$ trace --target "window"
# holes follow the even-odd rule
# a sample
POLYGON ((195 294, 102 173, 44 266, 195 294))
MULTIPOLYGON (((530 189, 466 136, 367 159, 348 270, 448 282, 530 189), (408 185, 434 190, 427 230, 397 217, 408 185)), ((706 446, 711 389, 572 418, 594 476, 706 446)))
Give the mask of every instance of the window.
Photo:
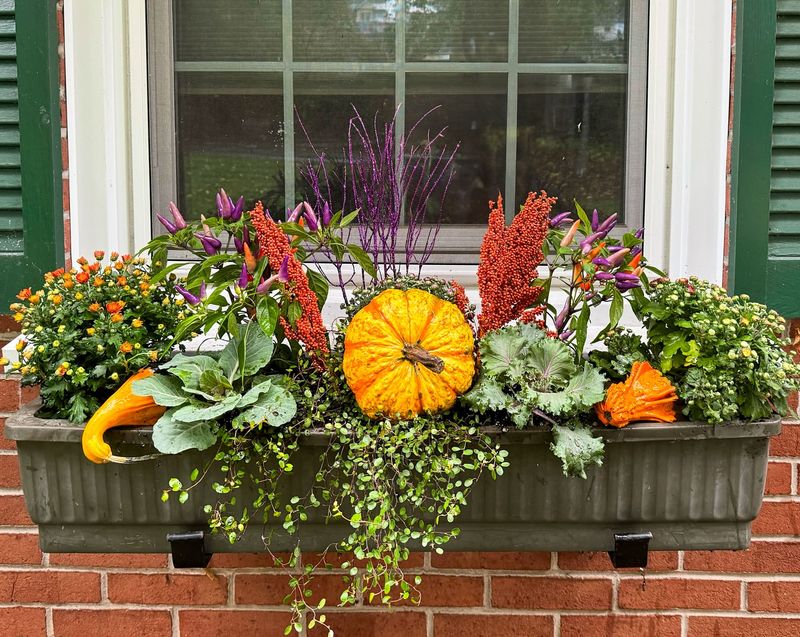
POLYGON ((544 189, 559 198, 558 208, 569 209, 576 198, 584 207, 619 213, 628 227, 642 223, 647 40, 647 0, 392 0, 383 2, 363 0, 177 0, 148 3, 153 205, 160 211, 171 198, 190 214, 209 209, 218 186, 281 211, 305 191, 298 169, 312 157, 309 146, 293 115, 295 108, 315 146, 331 156, 341 151, 353 105, 366 118, 391 119, 396 108, 399 133, 434 106, 440 106, 426 120, 433 131, 447 125, 446 143, 462 142, 446 204, 438 258, 445 263, 474 262, 486 221, 487 203, 502 189, 509 216, 529 189, 544 189))

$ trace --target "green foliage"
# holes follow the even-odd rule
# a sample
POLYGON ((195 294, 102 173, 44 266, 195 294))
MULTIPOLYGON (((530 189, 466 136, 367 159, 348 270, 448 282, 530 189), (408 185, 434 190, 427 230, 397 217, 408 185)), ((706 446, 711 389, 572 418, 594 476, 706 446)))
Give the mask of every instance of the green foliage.
POLYGON ((205 355, 188 356, 180 353, 161 367, 163 372, 133 383, 132 390, 135 395, 151 396, 156 403, 169 408, 153 427, 153 443, 161 453, 175 454, 190 449, 206 449, 216 442, 223 425, 239 429, 283 426, 295 416, 296 406, 293 395, 276 381, 257 375, 270 362, 273 351, 273 342, 254 321, 247 324, 237 337, 229 341, 217 358, 205 355))
POLYGON ((590 363, 576 364, 570 348, 560 340, 549 338, 536 326, 528 324, 515 324, 488 333, 480 342, 482 372, 474 387, 463 398, 464 402, 480 413, 505 411, 518 428, 530 425, 535 416, 552 422, 555 418, 567 419, 585 413, 604 396, 603 377, 590 363))
POLYGON ((613 381, 623 381, 629 374, 634 362, 650 360, 651 356, 649 349, 638 334, 629 329, 620 328, 607 332, 603 340, 606 350, 594 350, 589 353, 589 360, 605 373, 607 377, 613 381))
POLYGON ((565 475, 579 475, 585 478, 585 465, 600 462, 603 449, 603 441, 591 437, 589 430, 574 426, 580 416, 590 411, 593 405, 604 398, 604 377, 589 361, 576 365, 571 349, 561 340, 548 337, 542 330, 531 324, 514 324, 488 333, 480 341, 482 371, 473 388, 461 398, 464 403, 479 413, 505 413, 518 428, 528 427, 536 420, 543 420, 555 425, 559 422, 572 424, 573 428, 554 426, 555 443, 553 452, 561 459, 565 475))
MULTIPOLYGON (((339 357, 333 357, 328 371, 322 373, 303 361, 281 381, 299 399, 293 420, 280 429, 256 431, 246 427, 223 428, 219 433, 220 446, 213 465, 224 469, 224 478, 213 485, 220 499, 206 505, 212 530, 223 533, 234 543, 252 523, 278 523, 287 533, 298 534, 307 520, 345 521, 350 531, 330 549, 352 553, 360 564, 344 563, 348 572, 338 604, 351 605, 363 597, 386 604, 419 600, 418 581, 406 578, 401 567, 413 546, 424 546, 441 553, 443 545, 459 534, 455 525, 474 483, 485 472, 497 477, 507 468, 506 452, 478 428, 482 419, 475 413, 455 410, 445 416, 419 418, 406 422, 372 421, 363 415, 345 382, 339 357), (300 438, 311 431, 327 433, 331 441, 314 463, 318 468, 313 485, 307 493, 287 492, 286 479, 294 471, 300 438), (241 488, 249 484, 257 496, 251 501, 241 502, 241 488)), ((322 626, 326 623, 320 607, 309 605, 307 591, 318 570, 326 565, 325 555, 316 563, 301 565, 299 547, 289 559, 278 563, 292 570, 288 601, 298 622, 305 612, 322 626)), ((175 491, 188 491, 194 485, 182 486, 175 491)))
POLYGON ((80 258, 76 269, 45 274, 42 290, 23 290, 19 296, 21 302, 12 305, 27 340, 21 341, 20 362, 14 366, 21 372, 23 384, 40 384, 42 401, 40 415, 82 423, 131 375, 146 366, 162 359, 169 354, 173 332, 180 321, 192 315, 192 311, 176 293, 174 275, 155 281, 151 279, 152 268, 143 260, 114 254, 104 263, 104 254, 98 251, 93 262, 80 258))
POLYGON ((686 403, 684 413, 692 419, 718 423, 739 419, 758 420, 776 413, 785 414, 788 410, 787 395, 800 386, 800 369, 784 349, 790 342, 783 338, 786 322, 775 312, 762 305, 750 301, 746 294, 730 297, 723 288, 693 277, 674 281, 663 279, 654 281, 649 291, 649 298, 640 308, 654 360, 673 382, 681 399, 686 403))
POLYGON ((594 437, 590 429, 584 426, 553 426, 554 441, 550 446, 551 450, 555 456, 561 460, 565 475, 574 475, 586 479, 586 468, 593 465, 601 466, 604 454, 604 444, 602 439, 594 437))

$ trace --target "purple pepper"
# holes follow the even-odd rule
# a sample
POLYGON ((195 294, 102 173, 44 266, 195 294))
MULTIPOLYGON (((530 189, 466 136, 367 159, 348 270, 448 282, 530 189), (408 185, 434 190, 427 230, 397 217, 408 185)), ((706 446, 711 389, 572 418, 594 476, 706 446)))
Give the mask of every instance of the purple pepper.
POLYGON ((174 225, 178 230, 188 227, 180 211, 174 202, 169 202, 168 208, 173 219, 174 225))
POLYGON ((615 213, 610 216, 598 227, 598 231, 603 231, 607 233, 616 226, 618 215, 615 213))
POLYGON ((622 282, 626 282, 639 281, 639 277, 634 274, 626 272, 618 272, 614 274, 614 278, 618 281, 622 282))
POLYGON ((232 210, 232 206, 228 197, 223 188, 219 190, 221 191, 216 194, 216 203, 218 214, 222 219, 228 219, 232 210))
POLYGON ((550 221, 550 227, 557 227, 561 225, 565 224, 567 219, 571 213, 570 211, 566 211, 558 214, 553 217, 550 221))
POLYGON ((243 243, 250 243, 250 238, 248 225, 245 223, 243 226, 242 231, 242 235, 243 243))
POLYGON ((237 237, 234 237, 233 240, 235 248, 237 253, 242 254, 244 245, 243 241, 237 237))
POLYGON ((278 275, 273 275, 266 279, 262 279, 256 289, 257 294, 266 294, 273 283, 278 279, 278 275))
POLYGON ((607 258, 600 256, 595 258, 592 261, 593 264, 602 267, 611 267, 611 265, 607 258))
POLYGON ((612 253, 614 253, 627 248, 624 247, 626 246, 620 245, 614 245, 612 246, 607 246, 607 250, 612 253))
POLYGON ((323 206, 321 213, 321 219, 323 227, 327 227, 331 223, 332 215, 329 204, 324 201, 323 206))
POLYGON ((591 251, 593 243, 597 240, 604 238, 607 232, 599 231, 588 236, 580 242, 580 246, 583 254, 586 254, 591 251))
POLYGON ((212 256, 216 254, 222 246, 221 241, 212 236, 206 235, 196 234, 195 236, 199 239, 207 255, 212 256))
POLYGON ((301 201, 290 213, 287 208, 287 216, 286 221, 290 223, 298 223, 303 208, 303 204, 301 201))
POLYGON ((607 281, 611 280, 615 278, 613 274, 607 272, 599 271, 595 273, 594 278, 601 281, 607 281))
POLYGON ((634 236, 638 239, 643 239, 644 231, 644 227, 640 228, 634 233, 634 236))
POLYGON ((288 266, 290 257, 287 253, 284 257, 279 269, 277 277, 278 277, 278 280, 284 283, 289 283, 289 271, 288 266))
MULTIPOLYGON (((176 285, 175 288, 188 303, 193 306, 198 305, 201 301, 201 297, 193 294, 181 286, 176 285)), ((201 285, 201 295, 205 291, 201 285)))
POLYGON ((561 312, 557 316, 555 322, 555 328, 556 332, 560 332, 564 326, 568 317, 570 306, 570 301, 568 298, 561 312))
POLYGON ((244 197, 240 196, 235 205, 233 205, 232 211, 230 217, 231 221, 238 221, 242 217, 244 205, 244 197))
POLYGON ((175 225, 160 214, 156 215, 160 222, 166 229, 171 235, 174 235, 178 229, 175 225))
POLYGON ((624 248, 619 250, 612 255, 608 257, 608 261, 611 267, 615 267, 621 264, 630 251, 628 248, 624 248))
POLYGON ((642 248, 641 245, 636 245, 631 249, 630 254, 632 257, 637 255, 637 254, 641 252, 642 248))
POLYGON ((592 231, 597 231, 600 225, 599 214, 597 209, 594 209, 592 214, 591 221, 591 227, 592 231))
POLYGON ((567 340, 574 332, 574 330, 566 330, 560 334, 559 337, 562 340, 567 340))
POLYGON ((618 290, 623 291, 635 288, 640 287, 640 280, 634 281, 618 281, 615 285, 618 290))
POLYGON ((249 282, 249 277, 247 267, 243 262, 241 271, 240 276, 237 283, 240 289, 245 289, 249 282))
POLYGON ((308 227, 311 232, 316 232, 319 226, 319 223, 316 215, 313 209, 309 203, 304 201, 302 203, 304 210, 303 215, 307 223, 308 227))

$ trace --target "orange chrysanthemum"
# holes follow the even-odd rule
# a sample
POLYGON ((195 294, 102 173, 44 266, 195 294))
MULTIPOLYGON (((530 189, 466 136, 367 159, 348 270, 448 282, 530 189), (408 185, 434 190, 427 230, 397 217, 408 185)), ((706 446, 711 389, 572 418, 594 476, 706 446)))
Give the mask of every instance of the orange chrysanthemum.
POLYGON ((481 313, 478 318, 480 336, 520 317, 524 311, 534 305, 542 291, 541 287, 531 285, 538 274, 538 266, 544 258, 542 248, 549 226, 549 213, 556 200, 543 191, 539 194, 530 192, 520 213, 516 215, 510 226, 506 227, 501 196, 496 203, 491 202, 488 228, 482 243, 478 271, 478 283, 481 299, 481 313))
POLYGON ((329 349, 328 339, 315 294, 310 287, 308 279, 302 265, 295 255, 295 250, 291 248, 288 237, 280 228, 265 212, 261 202, 257 202, 255 207, 249 214, 256 233, 259 248, 258 259, 267 256, 270 267, 275 272, 288 254, 288 271, 289 281, 287 289, 292 298, 301 306, 302 313, 293 326, 282 317, 281 323, 288 338, 301 341, 315 354, 317 362, 321 361, 320 355, 328 353, 329 349))

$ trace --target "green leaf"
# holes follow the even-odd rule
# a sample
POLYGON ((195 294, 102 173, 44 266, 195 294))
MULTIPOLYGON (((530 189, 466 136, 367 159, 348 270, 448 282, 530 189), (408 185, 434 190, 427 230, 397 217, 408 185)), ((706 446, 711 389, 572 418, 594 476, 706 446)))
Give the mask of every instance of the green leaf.
POLYGON ((197 355, 189 356, 182 354, 177 354, 173 359, 161 365, 160 369, 165 369, 171 374, 178 377, 185 386, 195 388, 199 388, 199 380, 202 373, 207 370, 220 367, 218 363, 214 358, 204 355, 197 355))
POLYGON ((583 225, 582 231, 583 229, 584 234, 589 235, 591 232, 591 222, 588 216, 584 210, 578 202, 574 201, 576 212, 583 225))
POLYGON ((253 426, 266 425, 275 427, 282 425, 291 420, 296 413, 296 403, 291 394, 284 388, 273 385, 262 393, 254 404, 234 418, 233 425, 240 427, 247 423, 253 426))
POLYGON ((302 308, 297 301, 293 301, 288 305, 287 316, 290 324, 294 325, 299 319, 302 315, 302 308))
POLYGON ((237 350, 240 354, 239 361, 241 368, 241 373, 245 376, 252 376, 262 369, 268 364, 272 357, 274 346, 272 338, 267 336, 262 329, 251 322, 245 327, 243 339, 238 339, 237 350))
POLYGON ((190 423, 176 421, 171 417, 177 409, 169 409, 154 426, 152 435, 153 443, 157 450, 166 454, 176 454, 191 449, 203 450, 213 445, 216 441, 216 436, 213 431, 210 423, 206 421, 190 423))
POLYGON ((375 278, 377 277, 377 270, 371 256, 362 248, 354 244, 348 244, 346 247, 348 252, 364 270, 370 277, 375 278))
POLYGON ((181 405, 187 402, 188 398, 182 390, 180 382, 175 378, 159 374, 155 374, 146 378, 134 382, 131 387, 132 394, 139 396, 149 396, 159 405, 169 407, 181 405))
POLYGON ((498 411, 506 409, 510 406, 512 400, 503 390, 502 385, 493 378, 483 375, 470 391, 465 394, 462 398, 469 406, 481 413, 488 411, 498 411))
POLYGON ((273 297, 267 295, 260 297, 257 304, 256 315, 258 324, 265 336, 272 338, 277 326, 280 310, 278 303, 273 297))
POLYGON ((322 309, 327 299, 329 292, 329 284, 327 278, 322 273, 312 270, 307 270, 306 272, 310 287, 315 294, 320 310, 322 309))
POLYGON ((179 268, 184 266, 186 264, 183 262, 179 262, 170 265, 160 270, 156 273, 152 275, 149 281, 150 285, 155 285, 162 280, 171 273, 179 268))
POLYGON ((219 365, 228 379, 231 380, 234 378, 239 367, 239 362, 237 350, 237 342, 235 338, 232 338, 221 351, 219 359, 219 365))
POLYGON ((525 355, 535 344, 547 338, 545 333, 534 325, 530 324, 520 324, 489 332, 481 341, 480 348, 482 365, 485 373, 491 376, 501 376, 506 375, 512 378, 517 378, 524 375, 526 366, 525 355))
POLYGON ((602 439, 593 437, 591 430, 583 426, 572 428, 565 426, 553 426, 554 441, 550 447, 555 456, 561 460, 564 476, 577 476, 586 479, 586 468, 593 464, 598 466, 602 465, 604 450, 604 444, 602 439))
POLYGON ((255 385, 243 395, 237 406, 240 408, 251 405, 256 402, 261 394, 269 391, 273 384, 271 380, 266 380, 255 385))
POLYGON ((361 209, 357 209, 345 215, 340 224, 340 227, 345 227, 349 225, 356 219, 361 209))
POLYGON ((566 344, 559 340, 547 338, 538 343, 531 349, 526 364, 532 365, 546 382, 551 383, 564 384, 576 371, 572 352, 566 344))
POLYGON ((580 313, 577 320, 575 342, 576 354, 579 359, 582 355, 587 336, 590 313, 590 309, 588 303, 584 302, 580 313))
POLYGON ((241 398, 237 393, 226 397, 221 401, 215 404, 208 406, 202 406, 198 404, 190 404, 177 408, 171 416, 173 420, 186 423, 192 423, 200 421, 209 421, 214 420, 220 416, 236 408, 241 398))
MULTIPOLYGON (((566 387, 562 391, 548 392, 535 392, 535 401, 539 408, 550 414, 559 415, 580 413, 586 411, 605 397, 604 376, 590 363, 586 362, 582 370, 576 375, 571 376, 566 387)), ((525 388, 529 392, 534 392, 533 388, 525 388)))
POLYGON ((209 395, 215 400, 222 399, 229 391, 233 390, 231 383, 220 368, 203 371, 199 380, 199 389, 209 395))

